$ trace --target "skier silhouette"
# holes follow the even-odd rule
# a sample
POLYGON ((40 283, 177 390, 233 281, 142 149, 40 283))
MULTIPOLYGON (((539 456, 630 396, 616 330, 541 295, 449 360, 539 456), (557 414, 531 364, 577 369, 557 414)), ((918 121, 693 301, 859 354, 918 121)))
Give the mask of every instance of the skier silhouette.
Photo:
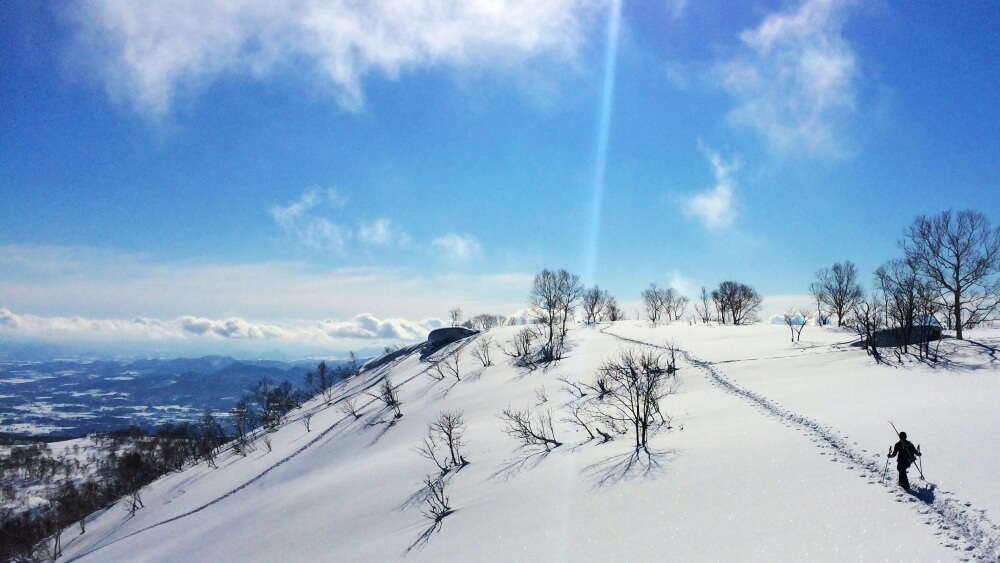
POLYGON ((898 432, 899 440, 893 447, 887 457, 892 458, 897 456, 897 467, 899 474, 899 479, 898 484, 906 490, 910 489, 909 481, 906 473, 908 468, 915 460, 916 456, 922 455, 918 449, 908 440, 905 432, 898 432))

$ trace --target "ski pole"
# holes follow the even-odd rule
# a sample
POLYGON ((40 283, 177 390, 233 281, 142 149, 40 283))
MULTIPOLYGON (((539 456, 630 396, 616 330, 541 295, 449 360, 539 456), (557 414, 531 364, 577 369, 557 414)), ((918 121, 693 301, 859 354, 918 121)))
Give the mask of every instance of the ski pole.
MULTIPOLYGON (((887 471, 889 463, 889 458, 887 454, 885 469, 884 467, 884 470, 882 479, 883 483, 885 479, 887 474, 887 471)), ((890 455, 892 450, 892 449, 890 446, 889 453, 890 455)))

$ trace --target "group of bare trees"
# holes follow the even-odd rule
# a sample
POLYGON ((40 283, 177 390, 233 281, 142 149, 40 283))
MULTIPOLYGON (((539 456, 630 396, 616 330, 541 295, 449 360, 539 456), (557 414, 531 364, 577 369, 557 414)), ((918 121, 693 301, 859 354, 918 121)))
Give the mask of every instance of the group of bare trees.
POLYGON ((584 289, 579 276, 562 269, 555 271, 546 269, 535 276, 529 296, 528 302, 534 322, 543 328, 541 352, 542 361, 555 361, 562 357, 567 332, 575 310, 583 296, 584 289))
POLYGON ((651 283, 649 287, 643 291, 641 295, 645 310, 646 318, 654 325, 660 322, 672 322, 682 318, 691 299, 672 288, 659 288, 656 283, 651 283))
MULTIPOLYGON (((93 436, 96 452, 90 455, 89 470, 85 470, 77 463, 71 466, 67 460, 57 463, 40 448, 30 445, 12 447, 12 461, 19 463, 18 471, 43 486, 48 507, 17 511, 0 508, 0 560, 30 561, 55 559, 60 556, 62 532, 76 523, 81 534, 86 533, 86 519, 89 514, 122 498, 126 498, 128 511, 133 512, 142 507, 141 491, 145 486, 164 474, 181 469, 188 463, 203 461, 214 467, 215 455, 226 439, 226 432, 212 413, 206 412, 199 421, 165 425, 149 433, 134 427, 125 431, 93 436)), ((4 481, 13 481, 3 466, 4 481)))
POLYGON ((809 291, 817 305, 817 319, 821 324, 825 316, 824 308, 837 317, 838 326, 843 326, 847 319, 848 314, 865 298, 865 292, 858 280, 858 271, 856 265, 849 260, 842 263, 838 262, 829 268, 824 267, 815 273, 816 280, 810 284, 809 291))
POLYGON ((956 339, 964 339, 963 331, 995 316, 1000 306, 1000 227, 994 228, 983 213, 974 210, 948 211, 929 217, 920 215, 904 232, 898 246, 903 255, 886 261, 874 273, 871 292, 866 292, 861 284, 856 266, 849 261, 819 270, 809 289, 817 304, 818 314, 821 318, 827 313, 837 317, 838 326, 854 326, 868 352, 878 357, 877 334, 888 328, 902 353, 908 353, 908 345, 917 344, 919 355, 929 354, 929 341, 940 327, 954 330, 956 339))
POLYGON ((760 310, 763 298, 753 287, 743 283, 732 281, 723 281, 716 290, 711 291, 711 297, 718 314, 719 323, 737 325, 750 324, 756 321, 756 313, 760 310))
POLYGON ((582 301, 582 307, 584 315, 584 322, 588 324, 595 324, 600 322, 609 321, 613 322, 624 319, 624 312, 619 306, 615 298, 608 291, 596 286, 586 289, 583 294, 582 301))
MULTIPOLYGON (((670 417, 664 414, 661 408, 664 399, 676 391, 678 386, 672 345, 669 357, 651 348, 626 348, 601 363, 592 383, 573 382, 566 378, 560 378, 575 398, 567 405, 568 413, 564 421, 585 430, 591 440, 601 436, 605 442, 612 438, 599 424, 618 434, 634 433, 635 447, 647 450, 652 428, 662 425, 669 426, 670 417)), ((541 447, 548 451, 563 444, 555 435, 551 410, 519 409, 508 408, 501 413, 500 418, 505 424, 505 432, 524 447, 541 447)))

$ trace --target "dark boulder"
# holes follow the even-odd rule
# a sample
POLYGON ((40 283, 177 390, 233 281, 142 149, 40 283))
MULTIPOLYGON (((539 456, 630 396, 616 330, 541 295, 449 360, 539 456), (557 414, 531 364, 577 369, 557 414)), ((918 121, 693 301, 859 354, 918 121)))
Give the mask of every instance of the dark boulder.
POLYGON ((463 327, 446 327, 433 330, 428 334, 427 341, 427 346, 433 348, 438 348, 456 341, 478 334, 478 331, 463 327))

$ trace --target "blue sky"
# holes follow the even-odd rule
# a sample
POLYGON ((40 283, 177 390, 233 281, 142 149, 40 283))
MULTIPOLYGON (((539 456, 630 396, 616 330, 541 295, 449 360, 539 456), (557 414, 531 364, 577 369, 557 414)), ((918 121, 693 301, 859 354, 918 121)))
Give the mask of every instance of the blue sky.
POLYGON ((543 268, 566 268, 609 290, 634 314, 640 292, 652 281, 690 294, 732 278, 752 285, 768 297, 766 315, 810 303, 805 291, 817 269, 848 258, 858 264, 866 281, 876 266, 897 255, 896 240, 917 215, 974 207, 1000 223, 1000 5, 994 2, 896 4, 826 0, 795 2, 648 2, 487 0, 463 2, 356 3, 305 0, 276 4, 255 2, 67 3, 3 2, 0 16, 0 337, 173 343, 339 352, 421 337, 457 305, 467 313, 514 313, 524 305, 532 276, 543 268))

